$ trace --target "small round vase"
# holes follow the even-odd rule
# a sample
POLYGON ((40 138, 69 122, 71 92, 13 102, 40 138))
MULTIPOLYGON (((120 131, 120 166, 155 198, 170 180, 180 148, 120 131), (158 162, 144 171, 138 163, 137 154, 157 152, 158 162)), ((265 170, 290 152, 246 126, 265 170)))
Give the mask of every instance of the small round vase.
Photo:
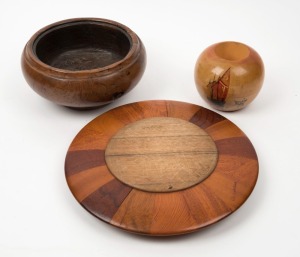
POLYGON ((250 47, 242 43, 229 41, 214 44, 205 49, 199 56, 195 66, 195 81, 198 91, 204 100, 208 102, 215 109, 223 111, 235 111, 243 108, 253 101, 258 94, 262 86, 264 77, 264 67, 262 59, 256 51, 250 47))

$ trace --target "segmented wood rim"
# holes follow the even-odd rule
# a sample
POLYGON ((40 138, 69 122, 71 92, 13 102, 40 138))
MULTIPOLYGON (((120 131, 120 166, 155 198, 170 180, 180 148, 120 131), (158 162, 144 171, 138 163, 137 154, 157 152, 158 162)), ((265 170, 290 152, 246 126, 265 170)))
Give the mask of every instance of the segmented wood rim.
POLYGON ((237 210, 246 200, 254 188, 258 175, 258 161, 256 153, 249 139, 237 126, 224 117, 212 111, 196 105, 173 101, 145 101, 122 106, 109 111, 99 116, 84 127, 77 135, 69 147, 65 162, 65 172, 68 185, 76 200, 88 211, 101 220, 124 230, 141 234, 157 236, 166 236, 182 234, 192 232, 221 220, 237 210), (216 146, 218 154, 218 160, 213 171, 206 179, 188 188, 172 192, 151 192, 134 188, 122 182, 111 173, 105 161, 105 151, 110 141, 123 127, 134 122, 153 117, 170 117, 187 121, 200 127, 212 138, 216 146))

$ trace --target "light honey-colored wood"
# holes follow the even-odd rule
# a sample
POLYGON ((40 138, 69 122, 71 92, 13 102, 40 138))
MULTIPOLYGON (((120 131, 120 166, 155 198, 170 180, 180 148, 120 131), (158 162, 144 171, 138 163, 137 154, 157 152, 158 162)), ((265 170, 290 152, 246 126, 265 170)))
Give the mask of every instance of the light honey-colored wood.
POLYGON ((105 158, 107 164, 111 172, 121 181, 131 186, 145 191, 158 192, 169 192, 184 189, 192 186, 202 181, 209 176, 214 169, 218 158, 217 148, 210 136, 202 129, 192 123, 177 118, 165 117, 155 117, 137 121, 126 126, 117 133, 110 141, 106 149, 105 158))
POLYGON ((229 41, 227 42, 221 42, 210 46, 203 51, 198 58, 195 67, 195 81, 197 89, 202 98, 214 108, 223 111, 235 111, 243 108, 253 101, 258 94, 262 86, 264 78, 264 65, 262 60, 258 53, 252 48, 242 43, 229 41))

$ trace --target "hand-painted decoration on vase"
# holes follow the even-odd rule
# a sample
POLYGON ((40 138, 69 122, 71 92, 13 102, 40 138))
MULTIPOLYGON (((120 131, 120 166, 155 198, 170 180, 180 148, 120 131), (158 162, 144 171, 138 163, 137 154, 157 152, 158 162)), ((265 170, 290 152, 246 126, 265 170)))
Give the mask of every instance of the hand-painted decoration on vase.
POLYGON ((210 100, 216 104, 219 105, 223 106, 225 103, 225 102, 228 92, 230 84, 230 69, 229 67, 221 77, 220 75, 216 81, 215 76, 213 80, 214 81, 210 81, 207 86, 210 87, 210 92, 211 92, 210 96, 210 100))
POLYGON ((235 105, 241 106, 245 106, 244 105, 247 100, 247 98, 243 97, 245 98, 237 99, 233 100, 235 101, 235 105))

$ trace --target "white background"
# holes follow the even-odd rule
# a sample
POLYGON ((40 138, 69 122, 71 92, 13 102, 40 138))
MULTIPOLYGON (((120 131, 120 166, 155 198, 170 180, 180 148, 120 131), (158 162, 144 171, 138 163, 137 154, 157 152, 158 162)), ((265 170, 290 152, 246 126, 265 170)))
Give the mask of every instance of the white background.
POLYGON ((75 256, 207 256, 300 256, 300 137, 299 133, 300 123, 300 2, 296 0, 272 1, 209 0, 205 1, 171 0, 167 1, 95 0, 24 1, 0 0, 0 121, 0 256, 75 256), (64 158, 70 143, 81 128, 98 115, 114 107, 136 101, 162 99, 184 101, 208 107, 197 93, 193 77, 194 66, 199 53, 213 43, 228 40, 240 41, 251 46, 259 52, 264 61, 266 73, 263 89, 253 103, 243 110, 231 113, 221 113, 240 127, 249 137, 256 149, 260 163, 260 173, 257 185, 247 202, 235 213, 221 222, 191 235, 169 238, 152 238, 128 234, 101 222, 85 211, 75 200, 68 189, 64 175, 64 158), (39 29, 53 22, 74 17, 98 17, 111 19, 125 24, 138 34, 144 43, 147 51, 148 61, 144 76, 136 88, 113 104, 93 111, 80 112, 57 106, 35 94, 24 80, 20 66, 21 53, 27 41, 39 29))

